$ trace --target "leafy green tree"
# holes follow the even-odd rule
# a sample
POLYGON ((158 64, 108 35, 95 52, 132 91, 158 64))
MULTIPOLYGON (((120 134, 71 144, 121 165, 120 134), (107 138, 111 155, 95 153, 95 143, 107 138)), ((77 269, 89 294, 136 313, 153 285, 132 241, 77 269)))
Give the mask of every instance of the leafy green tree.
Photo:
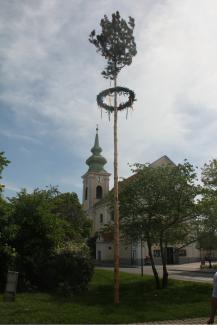
POLYGON ((69 242, 84 242, 84 238, 87 234, 90 225, 82 211, 80 204, 77 197, 74 193, 60 193, 56 187, 51 187, 45 190, 35 189, 30 195, 26 190, 22 190, 16 197, 10 199, 12 211, 11 216, 11 223, 16 226, 16 235, 12 244, 16 248, 17 256, 17 266, 22 275, 24 280, 27 280, 34 284, 40 281, 37 277, 38 271, 47 260, 51 256, 56 254, 57 249, 65 246, 69 242))
POLYGON ((207 260, 208 258, 209 264, 209 268, 213 267, 212 266, 212 252, 217 249, 217 234, 215 230, 211 231, 212 230, 206 230, 204 231, 199 233, 198 240, 198 245, 199 249, 203 249, 203 250, 207 251, 208 255, 206 255, 207 260))
POLYGON ((217 248, 217 159, 213 159, 204 165, 202 169, 201 180, 202 178, 203 188, 201 193, 203 198, 200 201, 200 226, 198 234, 198 239, 199 247, 207 251, 209 256, 209 262, 211 268, 211 259, 212 251, 217 248))
POLYGON ((8 269, 13 270, 15 266, 16 252, 16 251, 12 243, 16 235, 16 225, 12 224, 10 218, 10 214, 11 210, 10 205, 5 199, 0 196, 0 290, 3 290, 5 286, 6 277, 8 269))
MULTIPOLYGON (((14 268, 20 272, 19 279, 19 286, 23 289, 28 281, 32 285, 36 284, 40 287, 42 272, 43 268, 50 259, 56 260, 62 256, 59 250, 70 247, 68 258, 74 256, 75 260, 71 261, 71 265, 76 264, 76 259, 79 252, 75 254, 82 246, 89 233, 91 224, 84 213, 78 199, 76 193, 60 193, 56 187, 49 187, 44 190, 36 189, 30 194, 24 189, 14 197, 7 201, 0 195, 0 288, 4 289, 7 270, 14 268)), ((81 270, 81 274, 89 274, 84 280, 82 276, 78 279, 86 285, 87 281, 91 275, 92 266, 87 257, 88 251, 86 246, 86 255, 83 254, 79 260, 79 263, 84 263, 84 270, 81 270)), ((0 180, 3 169, 9 162, 5 157, 3 151, 0 154, 0 180)), ((67 261, 62 275, 64 278, 64 272, 67 272, 67 261)), ((0 185, 0 194, 1 194, 4 185, 0 185)))
MULTIPOLYGON (((4 152, 0 152, 0 179, 1 181, 2 177, 1 175, 4 168, 5 167, 11 162, 5 157, 4 152)), ((4 185, 3 184, 0 184, 0 195, 2 191, 4 187, 4 185)))
POLYGON ((20 274, 20 283, 22 287, 25 281, 27 280, 34 284, 36 280, 39 266, 46 262, 47 258, 55 252, 55 248, 63 241, 64 235, 62 222, 52 211, 52 203, 50 199, 51 194, 46 191, 35 190, 33 193, 29 194, 24 189, 15 197, 9 200, 12 206, 11 223, 16 226, 16 235, 13 242, 13 247, 15 247, 17 252, 17 267, 20 274))
POLYGON ((104 56, 107 61, 107 65, 103 71, 102 74, 104 78, 112 80, 116 78, 118 74, 124 66, 132 64, 132 58, 137 54, 135 40, 133 34, 135 23, 133 18, 129 16, 129 21, 128 23, 120 17, 118 10, 117 12, 112 14, 112 18, 111 22, 105 14, 103 18, 100 23, 102 30, 101 34, 97 35, 94 29, 90 34, 89 41, 97 48, 97 52, 104 56))
POLYGON ((167 245, 171 242, 176 243, 180 243, 186 241, 188 236, 191 231, 191 226, 197 218, 197 211, 195 203, 195 199, 198 192, 198 187, 194 185, 196 178, 196 173, 194 167, 186 161, 178 166, 171 166, 153 167, 147 165, 134 164, 134 170, 136 173, 130 180, 126 181, 120 194, 120 203, 122 230, 129 239, 136 240, 141 240, 147 242, 151 263, 156 282, 156 287, 160 287, 159 277, 156 269, 152 251, 153 244, 159 244, 160 246, 163 270, 163 287, 167 287, 168 279, 166 252, 167 245), (177 236, 178 232, 181 235, 177 236))
POLYGON ((205 190, 209 190, 211 193, 215 194, 217 190, 217 159, 212 159, 214 160, 209 161, 209 163, 204 164, 204 166, 202 169, 202 180, 204 187, 205 190))
MULTIPOLYGON (((13 267, 16 251, 11 245, 11 241, 15 234, 15 230, 16 230, 14 226, 10 224, 9 218, 10 212, 10 205, 1 195, 4 188, 4 185, 0 183, 0 290, 1 288, 2 290, 5 284, 6 274, 9 267, 13 267)), ((11 162, 5 157, 4 152, 0 152, 0 181, 1 183, 2 176, 1 176, 3 169, 11 162)))
POLYGON ((54 199, 54 207, 52 210, 60 219, 65 220, 70 224, 68 239, 71 240, 82 241, 89 236, 91 225, 91 221, 87 217, 79 201, 76 193, 58 193, 54 199))

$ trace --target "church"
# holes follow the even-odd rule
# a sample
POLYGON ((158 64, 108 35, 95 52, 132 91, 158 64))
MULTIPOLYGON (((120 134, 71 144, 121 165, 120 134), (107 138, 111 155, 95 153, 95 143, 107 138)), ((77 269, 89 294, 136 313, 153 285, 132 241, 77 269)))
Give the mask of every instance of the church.
MULTIPOLYGON (((107 163, 106 159, 102 156, 102 149, 99 144, 98 128, 97 127, 95 138, 94 145, 91 149, 92 155, 85 161, 89 168, 86 173, 82 176, 83 180, 83 196, 82 201, 83 207, 92 222, 92 231, 91 236, 97 236, 96 243, 96 261, 99 263, 112 263, 114 254, 113 243, 113 236, 107 232, 102 231, 102 228, 106 225, 113 224, 114 217, 109 208, 106 197, 110 191, 109 186, 109 181, 111 174, 104 169, 105 164, 107 163)), ((146 243, 141 244, 137 242, 132 242, 131 244, 120 241, 120 263, 123 265, 139 265, 141 262, 141 257, 146 263, 148 260, 148 249, 146 243)), ((195 243, 194 243, 179 250, 177 255, 176 247, 167 247, 167 264, 173 264, 195 262, 201 260, 200 252, 197 248, 195 243)), ((166 165, 176 165, 166 156, 162 156, 162 157, 151 163, 150 166, 155 167, 166 165)), ((153 254, 156 264, 161 264, 160 250, 157 245, 153 247, 153 254)))

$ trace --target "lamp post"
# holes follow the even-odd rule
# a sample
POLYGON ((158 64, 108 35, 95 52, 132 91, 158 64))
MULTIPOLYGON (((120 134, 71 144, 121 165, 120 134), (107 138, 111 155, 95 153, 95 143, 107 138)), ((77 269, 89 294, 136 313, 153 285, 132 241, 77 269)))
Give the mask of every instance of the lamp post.
POLYGON ((109 114, 114 112, 114 303, 118 305, 120 301, 119 292, 119 263, 120 257, 119 212, 118 185, 118 137, 117 133, 118 125, 118 112, 132 106, 135 99, 135 95, 133 91, 127 88, 117 86, 117 78, 118 74, 124 66, 131 64, 133 55, 134 57, 137 52, 133 34, 134 26, 134 20, 131 16, 128 23, 120 17, 118 10, 117 12, 112 14, 112 18, 111 22, 105 14, 100 23, 102 30, 101 34, 96 35, 95 30, 92 31, 90 35, 89 40, 105 58, 107 60, 107 64, 105 68, 102 72, 103 77, 114 81, 114 87, 105 90, 99 93, 97 97, 97 102, 100 107, 105 109, 109 114), (123 104, 118 104, 117 99, 117 94, 122 95, 128 95, 128 100, 123 104), (114 105, 107 105, 104 99, 114 93, 114 105))

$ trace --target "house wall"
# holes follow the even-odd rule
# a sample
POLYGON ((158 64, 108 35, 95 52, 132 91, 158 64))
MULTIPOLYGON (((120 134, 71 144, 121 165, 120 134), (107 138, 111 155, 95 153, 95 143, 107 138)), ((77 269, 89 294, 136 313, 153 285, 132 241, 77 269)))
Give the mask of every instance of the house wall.
POLYGON ((99 239, 96 244, 96 258, 97 262, 101 262, 112 263, 113 261, 114 254, 113 243, 111 242, 105 242, 100 239, 99 239), (99 253, 100 251, 100 255, 99 253))
MULTIPOLYGON (((96 243, 96 260, 99 262, 113 263, 114 257, 114 249, 113 242, 111 241, 106 241, 106 242, 102 240, 101 236, 100 236, 96 243), (99 258, 99 253, 100 251, 101 260, 100 262, 99 258)), ((124 244, 122 242, 120 245, 120 262, 123 264, 131 264, 131 246, 122 245, 124 244)))
MULTIPOLYGON (((120 263, 123 265, 141 265, 141 244, 139 243, 129 244, 125 244, 122 240, 120 243, 120 263)), ((196 247, 196 243, 189 245, 182 249, 183 250, 179 252, 184 254, 183 256, 179 256, 175 255, 175 250, 174 248, 173 263, 170 264, 180 264, 200 261, 200 251, 196 247)), ((100 237, 96 244, 96 259, 98 259, 98 251, 101 251, 101 262, 109 263, 109 264, 113 263, 114 252, 113 245, 113 241, 106 242, 100 237)), ((150 259, 147 257, 149 256, 148 251, 147 243, 146 242, 142 244, 143 265, 150 264, 150 259)), ((152 251, 154 258, 155 263, 159 265, 162 264, 161 256, 157 254, 161 251, 158 245, 154 245, 152 251)))

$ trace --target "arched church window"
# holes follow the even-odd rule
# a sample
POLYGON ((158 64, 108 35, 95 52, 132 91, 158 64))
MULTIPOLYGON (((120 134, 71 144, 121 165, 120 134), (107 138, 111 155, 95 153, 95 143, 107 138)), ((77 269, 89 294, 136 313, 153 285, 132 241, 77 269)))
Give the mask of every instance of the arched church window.
POLYGON ((88 194, 88 187, 86 187, 85 192, 85 200, 87 200, 88 194))
POLYGON ((102 197, 102 192, 103 194, 102 187, 101 186, 97 186, 96 189, 96 199, 101 199, 102 197))

